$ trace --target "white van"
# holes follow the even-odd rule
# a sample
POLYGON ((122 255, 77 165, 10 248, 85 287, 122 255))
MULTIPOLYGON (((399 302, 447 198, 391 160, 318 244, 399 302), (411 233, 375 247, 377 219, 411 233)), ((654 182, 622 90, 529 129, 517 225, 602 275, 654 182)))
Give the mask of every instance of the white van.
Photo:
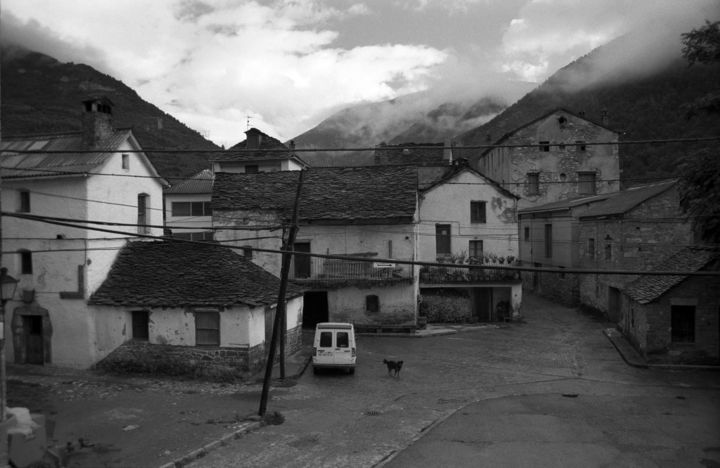
POLYGON ((317 373, 318 369, 325 368, 334 368, 347 369, 350 374, 354 374, 356 362, 356 346, 354 328, 351 323, 331 322, 322 322, 317 324, 314 338, 312 362, 314 372, 317 373))

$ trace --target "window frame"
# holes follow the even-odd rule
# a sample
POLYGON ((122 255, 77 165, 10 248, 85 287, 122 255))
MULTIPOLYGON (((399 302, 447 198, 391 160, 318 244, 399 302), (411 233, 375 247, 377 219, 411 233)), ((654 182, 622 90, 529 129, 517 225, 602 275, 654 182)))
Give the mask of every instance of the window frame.
POLYGON ((128 170, 130 169, 130 165, 129 154, 125 153, 121 153, 121 168, 124 170, 128 170))
POLYGON ((552 228, 553 227, 552 223, 546 223, 544 226, 544 231, 545 235, 544 242, 544 250, 545 258, 552 258, 553 251, 552 244, 553 243, 552 228))
POLYGON ((596 172, 592 171, 579 171, 577 174, 577 191, 578 195, 597 195, 597 176, 596 172), (582 180, 586 177, 590 177, 592 180, 582 180), (588 187, 590 187, 590 190, 584 190, 588 187))
POLYGON ((474 200, 470 202, 470 222, 474 224, 487 224, 487 202, 482 200, 474 200))
POLYGON ((18 191, 19 192, 18 207, 17 212, 22 213, 31 213, 31 191, 24 189, 18 191))
POLYGON ((366 312, 371 313, 380 313, 380 303, 378 295, 371 294, 365 296, 365 301, 366 303, 365 308, 366 312))
POLYGON ((195 346, 212 347, 219 347, 221 342, 220 339, 220 313, 216 310, 194 310, 194 317, 195 339, 195 346), (202 327, 199 325, 205 325, 208 323, 199 323, 198 317, 203 317, 203 321, 206 318, 213 317, 213 319, 216 323, 216 327, 202 327), (199 332, 211 332, 206 335, 209 336, 214 335, 211 340, 204 340, 206 333, 197 333, 199 332), (204 336, 201 343, 200 336, 204 336))
POLYGON ((473 239, 468 241, 468 257, 478 259, 482 259, 484 254, 484 244, 483 240, 473 239), (477 247, 479 244, 479 255, 477 247))
POLYGON ((452 244, 451 240, 452 236, 452 228, 451 224, 435 224, 436 250, 436 256, 444 256, 452 254, 452 244), (441 231, 447 228, 447 235, 440 235, 441 231))
POLYGON ((527 180, 527 195, 540 195, 540 172, 529 172, 526 174, 527 180))
POLYGON ((595 238, 588 238, 587 241, 587 256, 593 259, 595 258, 596 250, 596 245, 595 238))
POLYGON ((25 275, 29 275, 33 274, 33 258, 32 251, 25 249, 21 249, 17 251, 20 256, 20 273, 25 275))
POLYGON ((670 332, 671 336, 671 343, 696 343, 697 307, 694 305, 681 305, 671 304, 670 311, 671 328, 670 332), (691 311, 691 316, 680 317, 679 314, 684 311, 685 315, 691 311), (681 324, 685 327, 676 326, 680 322, 687 322, 681 324))
POLYGON ((576 151, 582 152, 586 152, 587 150, 587 146, 585 141, 583 140, 576 140, 575 143, 576 151))
POLYGON ((550 152, 551 141, 547 140, 540 140, 542 141, 538 141, 538 148, 540 152, 550 152))
POLYGON ((135 341, 141 341, 145 342, 149 341, 149 311, 145 310, 136 310, 131 312, 131 321, 132 339, 135 341), (140 330, 143 331, 139 334, 135 333, 140 330))
POLYGON ((138 234, 150 234, 150 212, 149 214, 150 206, 150 196, 146 193, 141 193, 137 195, 137 216, 138 234))
POLYGON ((530 226, 524 226, 524 241, 527 242, 531 241, 531 233, 530 226))

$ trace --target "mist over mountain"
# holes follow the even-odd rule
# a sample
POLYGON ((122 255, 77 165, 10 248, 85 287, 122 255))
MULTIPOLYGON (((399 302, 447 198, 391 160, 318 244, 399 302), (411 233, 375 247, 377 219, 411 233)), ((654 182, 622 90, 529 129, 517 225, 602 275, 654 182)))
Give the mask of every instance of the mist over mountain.
MULTIPOLYGON (((589 120, 600 122, 604 113, 607 117, 607 126, 620 133, 620 141, 654 140, 718 136, 720 127, 720 113, 710 113, 693 110, 694 103, 708 94, 720 92, 720 64, 691 66, 680 55, 680 35, 651 41, 648 37, 629 35, 617 39, 562 68, 542 84, 485 124, 458 135, 457 140, 461 145, 479 145, 493 143, 509 132, 558 107, 577 113, 584 113, 589 120)), ((703 146, 718 144, 713 143, 682 144, 624 145, 620 150, 623 181, 631 184, 654 178, 677 176, 678 165, 703 146)))
MULTIPOLYGON (((157 107, 145 101, 133 90, 121 82, 86 65, 60 62, 49 56, 14 46, 3 45, 2 49, 1 130, 4 136, 27 134, 80 131, 81 101, 91 96, 105 95, 114 103, 113 120, 115 128, 132 128, 134 134, 144 149, 172 149, 219 150, 220 148, 157 107)), ((209 153, 155 153, 148 151, 148 156, 164 178, 187 177, 209 167, 209 153)))

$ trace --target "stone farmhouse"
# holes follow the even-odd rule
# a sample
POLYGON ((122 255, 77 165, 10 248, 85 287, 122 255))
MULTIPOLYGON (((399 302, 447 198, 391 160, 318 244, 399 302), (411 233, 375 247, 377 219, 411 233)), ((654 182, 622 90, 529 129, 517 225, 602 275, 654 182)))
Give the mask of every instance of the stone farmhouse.
POLYGON ((618 141, 618 133, 601 124, 595 123, 581 116, 561 108, 552 111, 518 128, 499 139, 493 144, 509 146, 490 149, 476 156, 468 156, 473 167, 519 197, 519 209, 543 205, 556 201, 619 191, 621 172, 618 146, 613 144, 595 145, 587 144, 594 142, 610 143, 618 141), (511 145, 532 145, 513 147, 511 145))

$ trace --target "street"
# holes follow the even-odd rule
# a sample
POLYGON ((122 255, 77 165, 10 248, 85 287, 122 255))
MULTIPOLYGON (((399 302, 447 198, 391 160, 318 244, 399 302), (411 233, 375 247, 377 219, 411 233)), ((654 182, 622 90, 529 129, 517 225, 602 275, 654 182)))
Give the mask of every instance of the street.
MULTIPOLYGON (((523 305, 524 323, 495 324, 456 334, 422 339, 358 336, 358 367, 355 375, 305 373, 295 386, 274 389, 267 409, 280 412, 285 418, 284 424, 267 426, 215 450, 189 465, 193 467, 324 466, 569 466, 717 466, 720 461, 720 375, 717 371, 640 369, 628 366, 601 331, 611 325, 600 319, 527 295, 523 305), (383 358, 404 360, 399 378, 389 376, 383 358)), ((256 391, 236 396, 256 400, 256 391)))

